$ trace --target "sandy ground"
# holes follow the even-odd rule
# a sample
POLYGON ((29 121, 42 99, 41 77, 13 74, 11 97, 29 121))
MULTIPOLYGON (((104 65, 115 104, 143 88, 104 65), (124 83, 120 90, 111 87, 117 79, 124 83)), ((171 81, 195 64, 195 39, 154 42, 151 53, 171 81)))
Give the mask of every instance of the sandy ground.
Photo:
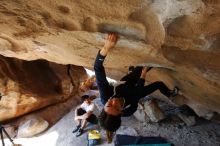
MULTIPOLYGON (((133 116, 131 117, 122 119, 122 125, 120 129, 119 129, 117 133, 124 133, 130 135, 155 136, 160 136, 168 140, 168 142, 172 143, 177 146, 220 146, 220 125, 212 122, 203 120, 201 119, 197 119, 197 126, 187 127, 180 119, 173 117, 174 118, 169 118, 159 123, 139 123, 133 116)), ((46 132, 39 136, 31 138, 19 139, 14 139, 15 143, 19 143, 23 146, 82 146, 87 146, 87 136, 86 132, 80 137, 76 138, 72 131, 75 125, 74 121, 73 123, 74 108, 67 114, 58 122, 46 132)), ((115 144, 107 144, 105 135, 103 130, 101 130, 102 136, 102 144, 99 146, 112 146, 115 144)), ((98 126, 90 125, 85 129, 87 131, 88 129, 95 128, 99 129, 98 126)))

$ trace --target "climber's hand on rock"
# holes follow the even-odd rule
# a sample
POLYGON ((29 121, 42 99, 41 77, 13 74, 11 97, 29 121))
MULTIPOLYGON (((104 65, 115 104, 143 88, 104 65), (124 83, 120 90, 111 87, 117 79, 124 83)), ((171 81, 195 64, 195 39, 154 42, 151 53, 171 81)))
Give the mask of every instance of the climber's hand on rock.
POLYGON ((141 74, 141 77, 139 78, 145 79, 145 78, 147 71, 147 67, 143 67, 141 74))
POLYGON ((104 56, 106 56, 111 48, 113 48, 116 44, 118 39, 118 35, 114 33, 109 33, 105 41, 104 47, 101 49, 100 54, 104 56))
POLYGON ((118 39, 118 35, 114 33, 110 33, 107 35, 107 39, 106 37, 104 48, 109 49, 115 47, 116 44, 118 39))

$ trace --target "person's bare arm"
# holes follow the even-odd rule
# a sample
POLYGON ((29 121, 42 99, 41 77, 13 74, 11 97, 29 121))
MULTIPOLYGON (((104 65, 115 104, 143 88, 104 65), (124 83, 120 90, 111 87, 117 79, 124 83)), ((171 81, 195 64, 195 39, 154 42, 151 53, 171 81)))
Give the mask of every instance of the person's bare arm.
POLYGON ((140 78, 137 83, 136 86, 139 87, 143 87, 145 83, 145 80, 147 72, 152 68, 149 67, 143 67, 140 78))
POLYGON ((151 67, 143 67, 142 72, 140 77, 141 79, 145 79, 147 72, 151 70, 153 68, 151 67))
POLYGON ((145 67, 143 67, 140 78, 143 79, 145 79, 147 71, 147 68, 145 67))
POLYGON ((100 54, 104 56, 106 56, 111 48, 115 47, 116 44, 118 39, 118 35, 113 33, 109 33, 105 41, 104 47, 101 49, 100 54))

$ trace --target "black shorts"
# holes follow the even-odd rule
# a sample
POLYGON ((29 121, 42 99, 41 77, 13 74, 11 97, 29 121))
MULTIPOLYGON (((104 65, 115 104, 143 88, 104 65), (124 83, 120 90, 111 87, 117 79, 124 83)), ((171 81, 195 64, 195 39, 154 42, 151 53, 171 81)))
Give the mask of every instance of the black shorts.
MULTIPOLYGON (((98 122, 98 121, 97 117, 93 114, 91 114, 86 120, 91 123, 93 124, 97 124, 98 122)), ((77 111, 77 115, 80 116, 86 113, 86 111, 81 108, 80 107, 77 111)))

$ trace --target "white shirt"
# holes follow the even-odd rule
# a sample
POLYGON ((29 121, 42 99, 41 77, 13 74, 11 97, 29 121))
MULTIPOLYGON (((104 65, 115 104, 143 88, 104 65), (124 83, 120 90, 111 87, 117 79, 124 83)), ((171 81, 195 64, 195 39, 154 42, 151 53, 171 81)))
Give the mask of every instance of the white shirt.
POLYGON ((95 107, 94 103, 87 104, 86 102, 83 102, 80 106, 82 109, 86 111, 86 112, 91 111, 93 112, 95 108, 95 107))

